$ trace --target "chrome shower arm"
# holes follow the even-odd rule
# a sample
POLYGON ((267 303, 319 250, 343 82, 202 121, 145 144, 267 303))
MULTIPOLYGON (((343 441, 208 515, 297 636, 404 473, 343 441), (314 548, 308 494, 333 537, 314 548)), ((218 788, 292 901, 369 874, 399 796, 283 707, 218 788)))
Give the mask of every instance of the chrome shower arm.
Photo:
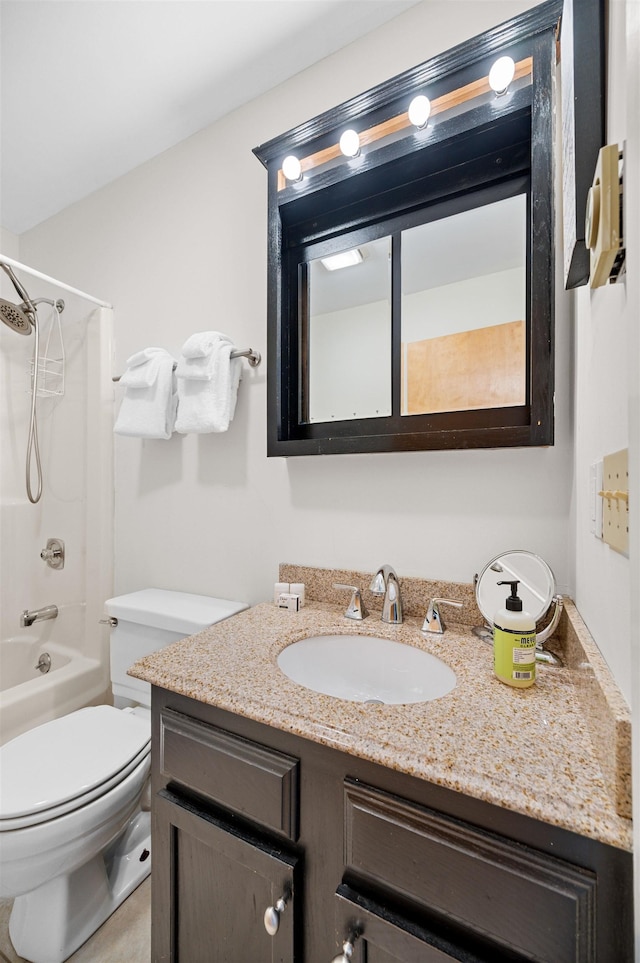
POLYGON ((26 290, 16 276, 11 267, 3 262, 0 262, 0 265, 10 279, 16 291, 22 300, 27 309, 32 316, 32 323, 35 323, 36 310, 26 290))
POLYGON ((9 277, 16 291, 22 300, 26 302, 30 300, 26 291, 16 276, 11 267, 3 262, 0 262, 0 265, 5 272, 9 277))

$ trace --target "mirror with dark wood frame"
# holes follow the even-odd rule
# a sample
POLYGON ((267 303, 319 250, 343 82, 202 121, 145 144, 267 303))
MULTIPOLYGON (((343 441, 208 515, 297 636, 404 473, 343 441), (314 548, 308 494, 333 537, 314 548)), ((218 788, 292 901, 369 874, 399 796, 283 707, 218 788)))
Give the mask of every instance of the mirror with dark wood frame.
POLYGON ((268 455, 279 455, 547 445, 554 443, 554 103, 557 29, 563 3, 550 0, 254 149, 269 172, 268 318, 268 455), (513 77, 505 90, 495 90, 488 79, 493 63, 506 55, 513 63, 513 77), (408 106, 417 95, 429 97, 430 113, 426 125, 418 126, 409 119, 408 106), (340 137, 347 128, 359 134, 349 157, 340 152, 340 137), (334 270, 336 254, 348 254, 352 265, 334 270), (299 166, 291 172, 283 160, 292 155, 299 166))

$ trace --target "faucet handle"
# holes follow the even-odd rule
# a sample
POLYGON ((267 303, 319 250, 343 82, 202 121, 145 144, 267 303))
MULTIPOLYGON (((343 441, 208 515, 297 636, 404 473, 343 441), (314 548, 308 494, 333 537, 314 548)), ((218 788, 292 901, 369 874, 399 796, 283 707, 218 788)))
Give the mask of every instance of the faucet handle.
POLYGON ((464 604, 460 601, 443 598, 433 598, 429 604, 425 618, 421 631, 438 634, 443 634, 445 628, 440 611, 439 606, 443 604, 449 605, 458 608, 462 608, 464 604))
POLYGON ((345 613, 345 618, 349 618, 355 620, 362 620, 366 618, 368 613, 362 600, 361 591, 359 587, 340 583, 333 583, 333 589, 346 590, 353 592, 348 608, 345 613))

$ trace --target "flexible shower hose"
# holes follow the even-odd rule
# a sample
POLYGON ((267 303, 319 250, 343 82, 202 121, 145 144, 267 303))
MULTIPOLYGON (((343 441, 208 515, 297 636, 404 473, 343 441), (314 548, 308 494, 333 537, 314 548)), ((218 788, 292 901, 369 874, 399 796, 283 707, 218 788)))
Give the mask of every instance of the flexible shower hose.
POLYGON ((33 323, 35 339, 34 343, 32 389, 31 399, 30 420, 27 445, 25 478, 27 495, 31 503, 35 504, 40 500, 42 493, 42 473, 39 449, 37 426, 37 414, 36 410, 38 379, 39 337, 39 329, 36 312, 33 313, 33 323), (31 471, 32 454, 35 454, 37 477, 37 489, 34 497, 31 485, 31 471))

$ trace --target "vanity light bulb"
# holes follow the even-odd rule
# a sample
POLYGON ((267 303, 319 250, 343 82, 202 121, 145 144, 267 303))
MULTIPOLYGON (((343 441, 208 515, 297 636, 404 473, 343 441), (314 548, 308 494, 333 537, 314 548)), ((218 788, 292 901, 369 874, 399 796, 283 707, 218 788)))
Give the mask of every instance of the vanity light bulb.
POLYGON ((359 155, 360 151, 360 142, 358 133, 352 129, 344 131, 340 138, 339 144, 342 154, 348 157, 355 157, 359 155))
POLYGON ((430 100, 424 95, 417 95, 411 102, 409 106, 408 113, 410 122, 419 129, 425 128, 430 115, 431 107, 430 100))
POLYGON ((298 158, 294 155, 289 155, 282 161, 282 170, 288 181, 298 181, 302 179, 302 175, 301 164, 298 158))
POLYGON ((507 55, 498 59, 491 68, 489 75, 489 84, 496 94, 501 95, 505 93, 515 74, 515 64, 512 58, 507 55))

